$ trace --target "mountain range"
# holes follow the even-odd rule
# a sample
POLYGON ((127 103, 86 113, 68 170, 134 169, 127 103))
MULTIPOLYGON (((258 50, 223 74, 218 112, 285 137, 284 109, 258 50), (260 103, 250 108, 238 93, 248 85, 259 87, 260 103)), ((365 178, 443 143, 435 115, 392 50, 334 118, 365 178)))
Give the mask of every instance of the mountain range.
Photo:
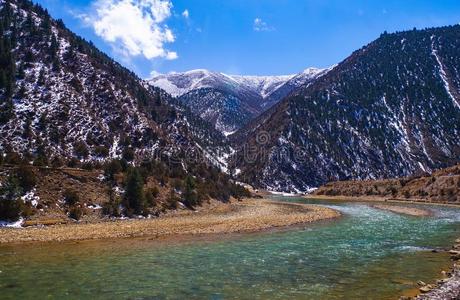
POLYGON ((53 164, 59 165, 59 161, 103 162, 117 157, 136 165, 149 157, 166 162, 171 169, 177 168, 184 172, 197 169, 190 161, 190 157, 200 156, 204 162, 232 175, 234 179, 257 187, 286 192, 304 191, 330 181, 349 179, 369 179, 404 176, 453 165, 460 161, 460 25, 383 34, 376 40, 356 51, 339 64, 327 69, 308 69, 298 75, 276 76, 239 76, 201 70, 157 76, 149 80, 141 79, 65 27, 62 21, 52 19, 44 9, 27 0, 1 0, 0 43, 0 157, 14 153, 42 165, 53 164))
POLYGON ((182 103, 190 108, 193 112, 214 125, 216 129, 227 135, 233 133, 271 107, 298 87, 312 82, 329 71, 330 69, 309 68, 299 74, 279 76, 250 76, 232 75, 204 70, 196 70, 180 73, 173 73, 155 76, 147 82, 151 85, 162 89, 178 99, 182 103))

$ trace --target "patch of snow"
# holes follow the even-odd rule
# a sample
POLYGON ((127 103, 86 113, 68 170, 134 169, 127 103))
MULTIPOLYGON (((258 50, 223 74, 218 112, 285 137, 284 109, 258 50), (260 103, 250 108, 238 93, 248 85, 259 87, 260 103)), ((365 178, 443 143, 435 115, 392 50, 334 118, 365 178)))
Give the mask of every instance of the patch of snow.
POLYGON ((24 221, 25 220, 21 217, 18 221, 14 222, 12 222, 0 221, 0 227, 15 228, 21 228, 24 221))
POLYGON ((33 207, 36 207, 38 204, 39 199, 40 201, 40 197, 35 195, 36 191, 35 187, 34 189, 28 192, 23 196, 21 198, 22 201, 26 202, 30 202, 33 207))

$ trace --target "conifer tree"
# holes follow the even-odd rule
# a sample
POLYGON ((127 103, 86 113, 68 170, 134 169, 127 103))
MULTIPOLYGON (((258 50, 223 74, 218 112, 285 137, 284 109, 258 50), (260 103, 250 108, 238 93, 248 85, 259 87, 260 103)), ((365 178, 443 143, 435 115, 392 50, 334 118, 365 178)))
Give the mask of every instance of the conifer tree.
POLYGON ((144 210, 145 204, 145 199, 143 189, 144 182, 142 177, 138 169, 139 168, 131 168, 128 172, 126 183, 125 202, 125 206, 130 210, 137 214, 142 214, 144 210))

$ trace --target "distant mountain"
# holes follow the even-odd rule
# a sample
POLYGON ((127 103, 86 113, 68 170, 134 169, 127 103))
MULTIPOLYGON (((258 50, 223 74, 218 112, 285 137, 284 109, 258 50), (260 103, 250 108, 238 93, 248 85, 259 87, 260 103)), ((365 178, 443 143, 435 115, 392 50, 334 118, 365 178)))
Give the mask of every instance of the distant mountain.
POLYGON ((297 75, 274 76, 247 76, 231 75, 203 70, 194 70, 182 73, 173 73, 156 76, 148 81, 151 85, 162 89, 176 97, 198 115, 215 125, 216 129, 228 135, 240 128, 269 108, 298 87, 309 82, 326 73, 327 70, 311 68, 297 75))
POLYGON ((233 159, 233 166, 237 171, 240 180, 262 187, 282 191, 302 191, 332 180, 367 179, 404 176, 420 171, 428 171, 460 162, 460 51, 460 25, 435 29, 416 30, 391 34, 384 33, 380 38, 357 51, 326 74, 310 84, 304 84, 275 106, 251 122, 233 137, 235 145, 246 144, 238 149, 233 159))
POLYGON ((27 0, 1 1, 0 6, 0 154, 16 152, 32 160, 39 159, 48 163, 76 158, 82 161, 99 161, 107 159, 124 157, 130 161, 156 155, 168 161, 173 155, 176 163, 181 163, 185 154, 204 151, 206 156, 219 164, 217 158, 210 152, 226 149, 224 136, 209 124, 193 114, 189 109, 178 103, 162 90, 153 88, 94 47, 68 30, 61 21, 53 20, 45 10, 27 0))

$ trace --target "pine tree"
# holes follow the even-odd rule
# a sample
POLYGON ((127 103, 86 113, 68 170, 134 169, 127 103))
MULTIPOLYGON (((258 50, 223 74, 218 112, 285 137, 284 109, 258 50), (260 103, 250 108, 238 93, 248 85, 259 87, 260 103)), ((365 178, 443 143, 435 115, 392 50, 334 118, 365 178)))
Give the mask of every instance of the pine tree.
POLYGON ((139 168, 131 168, 128 172, 126 183, 125 191, 125 206, 130 210, 136 214, 141 214, 144 212, 145 204, 145 198, 143 190, 144 181, 138 169, 139 168))
POLYGON ((191 175, 187 175, 185 182, 183 197, 184 197, 184 203, 187 207, 192 208, 198 204, 198 198, 195 189, 196 187, 194 178, 191 175))
POLYGON ((9 175, 4 183, 0 188, 0 220, 12 221, 16 221, 19 219, 21 212, 21 199, 19 198, 22 192, 19 183, 18 179, 13 175, 9 175))

